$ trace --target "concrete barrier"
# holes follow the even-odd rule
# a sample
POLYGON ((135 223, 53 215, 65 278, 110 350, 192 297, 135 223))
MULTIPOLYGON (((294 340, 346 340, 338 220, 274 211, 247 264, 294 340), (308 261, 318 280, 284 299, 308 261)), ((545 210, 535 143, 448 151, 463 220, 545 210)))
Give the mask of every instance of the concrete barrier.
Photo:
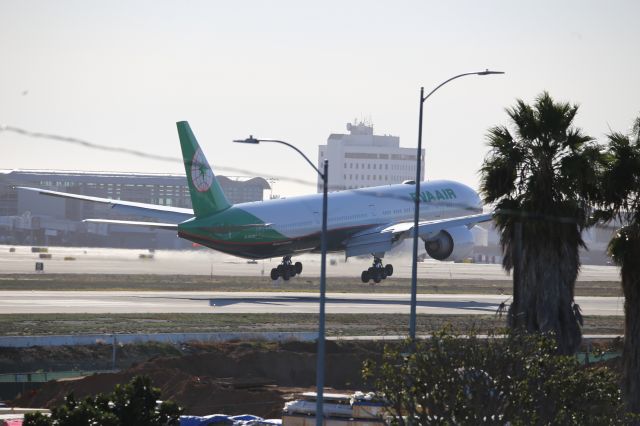
MULTIPOLYGON (((317 333, 311 332, 221 332, 219 333, 168 333, 146 334, 107 334, 73 335, 29 336, 0 336, 0 347, 9 347, 20 348, 38 346, 69 346, 103 344, 109 345, 154 342, 177 344, 190 341, 210 342, 241 341, 313 341, 317 339, 317 333)), ((370 336, 328 336, 326 340, 341 341, 357 340, 400 341, 408 338, 404 335, 370 336)), ((624 338, 620 335, 611 334, 609 335, 583 335, 583 341, 596 340, 610 340, 624 338)), ((431 335, 420 335, 418 339, 429 339, 431 335)), ((487 335, 479 335, 480 338, 487 338, 487 335)))
POLYGON ((151 342, 159 342, 176 344, 189 341, 218 342, 242 340, 286 341, 290 340, 299 341, 314 341, 317 337, 317 333, 311 332, 266 332, 262 333, 240 332, 225 332, 221 333, 168 333, 146 334, 107 334, 73 335, 29 336, 0 336, 0 347, 11 347, 20 348, 38 346, 68 346, 102 344, 125 344, 151 342))

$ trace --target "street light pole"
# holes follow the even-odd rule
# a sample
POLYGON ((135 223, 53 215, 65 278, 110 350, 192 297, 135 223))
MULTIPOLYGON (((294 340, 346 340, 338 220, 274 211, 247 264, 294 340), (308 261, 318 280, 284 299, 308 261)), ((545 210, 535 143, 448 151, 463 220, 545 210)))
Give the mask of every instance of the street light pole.
POLYGON ((416 176, 415 185, 414 208, 413 250, 412 255, 412 273, 411 290, 410 325, 409 335, 412 342, 415 342, 416 328, 417 292, 417 268, 418 236, 419 212, 421 171, 422 149, 422 125, 423 121, 424 91, 424 87, 421 87, 420 94, 419 119, 419 123, 418 144, 416 157, 416 176))
POLYGON ((424 102, 435 92, 441 87, 453 80, 466 76, 473 75, 477 75, 482 76, 496 74, 504 74, 504 72, 498 71, 491 71, 487 69, 486 71, 465 73, 454 76, 441 83, 424 97, 424 86, 420 90, 419 121, 418 143, 416 159, 416 174, 415 185, 414 208, 413 245, 412 268, 411 293, 411 304, 409 334, 411 342, 415 341, 416 331, 417 290, 417 260, 419 229, 420 190, 421 174, 422 144, 423 110, 424 102))
POLYGON ((328 160, 324 159, 322 172, 313 164, 305 154, 292 144, 276 139, 260 139, 250 136, 249 138, 241 140, 234 140, 234 142, 242 143, 257 144, 261 142, 271 142, 285 145, 293 149, 301 155, 318 174, 323 179, 322 225, 320 246, 321 252, 320 288, 319 309, 319 325, 317 349, 317 356, 316 387, 317 385, 316 422, 316 426, 322 426, 324 422, 323 402, 323 398, 325 371, 325 311, 326 289, 326 264, 327 242, 327 223, 328 201, 328 160))
POLYGON ((326 284, 326 263, 327 241, 328 181, 328 160, 324 159, 323 172, 321 175, 323 178, 323 205, 322 222, 321 245, 321 261, 320 284, 319 321, 319 331, 317 353, 317 374, 316 381, 317 385, 316 406, 316 426, 322 426, 324 422, 323 401, 324 382, 325 374, 325 306, 326 284))

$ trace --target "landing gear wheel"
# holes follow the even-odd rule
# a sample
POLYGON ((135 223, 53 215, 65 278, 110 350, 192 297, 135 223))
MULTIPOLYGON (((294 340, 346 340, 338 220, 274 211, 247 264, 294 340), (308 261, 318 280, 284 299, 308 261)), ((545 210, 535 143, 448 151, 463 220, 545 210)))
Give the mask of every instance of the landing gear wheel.
POLYGON ((393 267, 391 265, 383 266, 381 258, 374 256, 374 260, 373 265, 366 270, 362 272, 361 278, 364 283, 370 280, 374 280, 374 283, 379 283, 383 280, 392 275, 393 271, 393 267))
POLYGON ((284 256, 282 261, 275 269, 275 274, 272 270, 271 276, 274 280, 281 276, 284 280, 288 280, 293 277, 294 277, 302 272, 303 266, 301 262, 292 263, 291 256, 284 256), (274 276, 277 278, 273 278, 274 276))
POLYGON ((279 273, 277 269, 276 268, 272 268, 270 274, 271 279, 274 281, 278 279, 279 277, 279 273))
POLYGON ((387 277, 389 277, 393 275, 393 266, 391 264, 387 264, 384 269, 386 269, 385 270, 387 277))

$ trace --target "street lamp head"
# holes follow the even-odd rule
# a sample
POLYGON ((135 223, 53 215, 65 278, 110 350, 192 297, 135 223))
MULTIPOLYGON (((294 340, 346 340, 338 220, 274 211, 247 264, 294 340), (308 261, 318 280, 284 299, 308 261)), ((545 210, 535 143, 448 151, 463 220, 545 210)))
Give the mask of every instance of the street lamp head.
POLYGON ((476 74, 482 76, 486 75, 499 74, 505 74, 504 72, 500 71, 493 71, 486 69, 485 71, 479 72, 476 74))
POLYGON ((238 143, 258 144, 260 143, 260 140, 255 138, 251 135, 246 139, 241 139, 233 140, 233 142, 238 143))

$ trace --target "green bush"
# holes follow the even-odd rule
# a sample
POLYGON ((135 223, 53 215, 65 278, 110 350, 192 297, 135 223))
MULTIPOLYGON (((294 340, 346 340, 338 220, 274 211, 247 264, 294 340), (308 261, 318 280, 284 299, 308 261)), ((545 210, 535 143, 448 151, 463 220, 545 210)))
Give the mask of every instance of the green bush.
POLYGON ((152 387, 150 378, 144 376, 136 376, 127 385, 117 385, 111 394, 99 394, 94 397, 88 397, 80 402, 76 401, 72 393, 67 396, 64 404, 53 409, 50 417, 38 413, 25 415, 24 426, 87 426, 91 425, 110 426, 155 426, 178 425, 182 409, 171 401, 165 401, 158 405, 157 403, 161 394, 159 389, 152 387))
POLYGON ((384 400, 396 424, 451 425, 605 425, 624 424, 626 419, 617 376, 605 367, 584 368, 574 357, 558 355, 553 337, 512 332, 504 336, 481 338, 474 335, 462 336, 443 331, 433 335, 429 340, 416 342, 414 347, 408 342, 401 346, 387 346, 381 363, 365 362, 363 374, 384 400))

